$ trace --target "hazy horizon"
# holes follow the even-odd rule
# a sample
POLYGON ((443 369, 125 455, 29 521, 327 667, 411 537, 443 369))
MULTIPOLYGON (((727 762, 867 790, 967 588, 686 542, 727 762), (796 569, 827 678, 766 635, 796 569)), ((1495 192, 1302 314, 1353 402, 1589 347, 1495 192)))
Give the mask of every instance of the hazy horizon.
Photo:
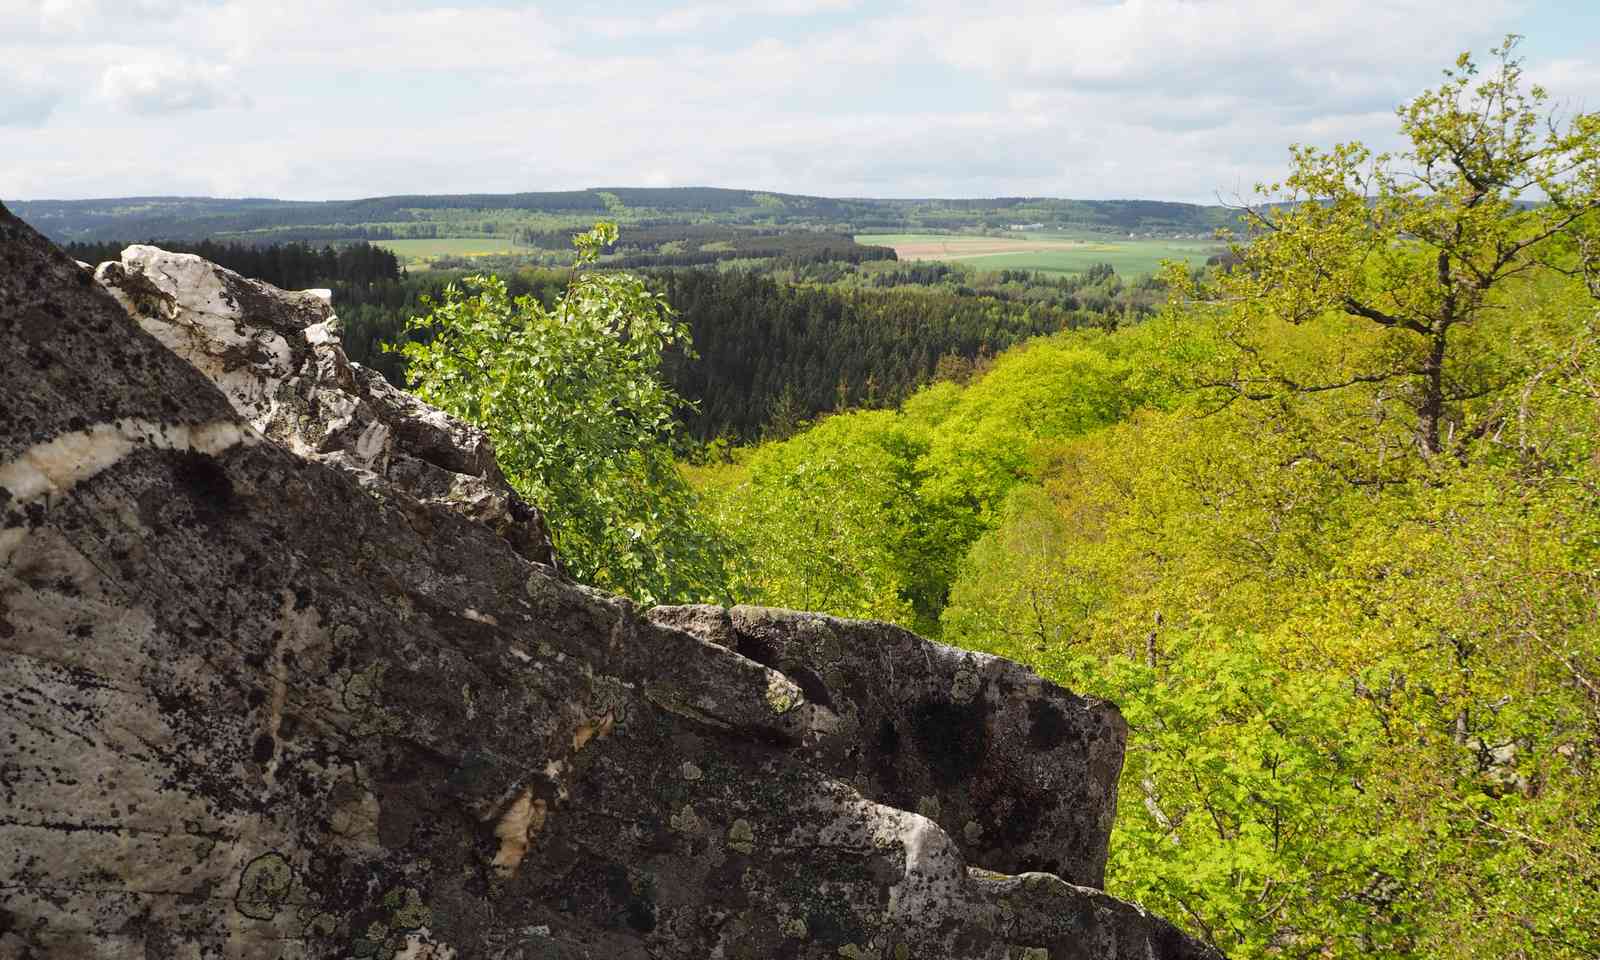
POLYGON ((1465 49, 1483 58, 1506 32, 1522 32, 1529 75, 1574 109, 1600 102, 1600 12, 1593 3, 1510 0, 1364 0, 1293 10, 1271 0, 1136 0, 1014 4, 996 15, 945 0, 911 3, 846 0, 761 0, 743 5, 653 2, 622 3, 602 17, 584 17, 561 5, 490 0, 122 0, 0 0, 0 195, 19 200, 173 196, 321 201, 412 194, 504 193, 585 189, 598 182, 636 186, 713 186, 828 197, 881 199, 1031 197, 1217 202, 1282 173, 1288 144, 1358 138, 1381 148, 1395 143, 1393 108, 1438 79, 1440 66, 1465 49))
POLYGON ((550 191, 535 187, 523 190, 446 192, 409 191, 404 193, 330 197, 314 199, 287 196, 243 195, 229 196, 197 194, 133 194, 73 197, 46 196, 28 197, 0 196, 0 202, 37 203, 68 203, 119 200, 207 200, 232 202, 265 201, 289 203, 346 203, 400 196, 434 197, 449 196, 510 196, 527 193, 576 193, 622 189, 675 189, 690 190, 711 189, 846 201, 965 201, 1011 199, 1111 202, 1155 201, 1196 206, 1222 206, 1228 202, 1209 201, 1165 200, 1161 198, 1130 196, 1111 196, 1099 198, 1047 195, 1008 194, 920 196, 852 196, 811 193, 796 193, 756 186, 724 186, 711 184, 689 183, 664 187, 633 184, 614 183, 550 191))

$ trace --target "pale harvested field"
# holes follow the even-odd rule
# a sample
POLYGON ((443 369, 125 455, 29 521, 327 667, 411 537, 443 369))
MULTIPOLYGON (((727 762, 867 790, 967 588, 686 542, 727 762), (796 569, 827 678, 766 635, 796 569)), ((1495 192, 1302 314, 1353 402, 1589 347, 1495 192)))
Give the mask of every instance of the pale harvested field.
POLYGON ((855 237, 861 243, 893 247, 900 261, 926 260, 970 263, 979 270, 1019 270, 1050 273, 1076 273, 1101 263, 1111 264, 1121 275, 1131 278, 1156 271, 1163 260, 1176 260, 1198 265, 1220 249, 1217 244, 1209 241, 1021 236, 1015 237, 991 237, 951 234, 866 234, 855 237))

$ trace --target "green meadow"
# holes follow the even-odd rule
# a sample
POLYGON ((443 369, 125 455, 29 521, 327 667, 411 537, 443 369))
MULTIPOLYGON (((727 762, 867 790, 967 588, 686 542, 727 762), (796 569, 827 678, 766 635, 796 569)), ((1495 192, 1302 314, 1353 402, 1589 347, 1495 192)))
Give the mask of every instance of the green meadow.
POLYGON ((513 253, 517 248, 509 238, 473 238, 404 239, 375 241, 374 245, 387 249, 393 252, 409 265, 426 262, 442 256, 478 256, 513 253))

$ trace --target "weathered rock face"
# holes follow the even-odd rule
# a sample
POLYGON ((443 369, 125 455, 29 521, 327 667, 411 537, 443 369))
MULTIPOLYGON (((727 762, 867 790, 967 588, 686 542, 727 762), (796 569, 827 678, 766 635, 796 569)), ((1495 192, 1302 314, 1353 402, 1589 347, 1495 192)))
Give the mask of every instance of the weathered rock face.
POLYGON ((819 706, 812 736, 796 741, 799 756, 876 801, 925 815, 951 836, 971 865, 1003 873, 1048 872, 1085 886, 1102 885, 1126 730, 1119 712, 1107 703, 1073 696, 1009 660, 930 643, 907 631, 884 624, 749 607, 690 607, 659 607, 646 614, 653 622, 676 626, 782 673, 800 686, 808 704, 819 706))
POLYGON ((120 261, 101 264, 94 275, 144 330, 208 376, 256 431, 300 456, 337 466, 369 485, 394 487, 409 499, 446 504, 493 527, 527 559, 553 563, 549 537, 538 511, 522 501, 502 476, 486 435, 394 388, 380 374, 349 362, 341 347, 327 291, 286 292, 245 278, 193 255, 172 253, 137 244, 126 249, 120 261))
POLYGON ((0 897, 0 957, 631 958, 657 957, 1182 958, 1214 956, 1161 920, 1051 873, 995 873, 1042 866, 1081 882, 1099 878, 1123 732, 1114 708, 1052 688, 1010 663, 931 645, 893 627, 747 609, 675 608, 640 617, 629 604, 565 581, 507 511, 488 516, 449 493, 469 478, 512 505, 482 437, 380 386, 326 338, 327 305, 141 247, 99 272, 139 324, 86 272, 0 208, 0 897))

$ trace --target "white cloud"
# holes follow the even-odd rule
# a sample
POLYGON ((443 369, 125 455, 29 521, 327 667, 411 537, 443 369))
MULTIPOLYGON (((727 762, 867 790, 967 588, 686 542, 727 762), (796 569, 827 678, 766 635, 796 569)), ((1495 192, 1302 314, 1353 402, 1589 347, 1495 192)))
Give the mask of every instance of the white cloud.
POLYGON ((97 10, 96 0, 41 0, 38 11, 38 20, 40 28, 47 33, 71 33, 86 29, 97 10))
POLYGON ((1573 110, 1600 110, 1600 62, 1565 58, 1537 65, 1529 73, 1531 80, 1547 88, 1553 97, 1573 110))
POLYGON ((65 98, 65 90, 41 76, 0 66, 0 127, 14 126, 28 127, 42 125, 65 98))
POLYGON ((853 10, 861 6, 860 0, 749 0, 745 2, 693 3, 648 16, 613 16, 582 19, 580 28, 611 39, 651 36, 682 36, 710 27, 723 28, 737 21, 757 17, 798 18, 853 10))
POLYGON ((4 14, 9 6, 35 9, 38 29, 46 35, 70 35, 112 31, 142 24, 170 22, 185 14, 210 8, 224 0, 24 0, 19 4, 14 0, 10 3, 0 2, 0 16, 4 14))
POLYGON ((1421 68, 1431 74, 1465 48, 1498 39, 1498 30, 1519 7, 1513 0, 1347 0, 1341 3, 1284 3, 1279 0, 1075 0, 1046 4, 1017 0, 1023 7, 1000 14, 936 10, 902 27, 920 33, 933 53, 951 65, 1005 79, 1020 86, 1184 97, 1219 93, 1248 96, 1273 105, 1300 98, 1313 106, 1409 94, 1421 68))
POLYGON ((181 113, 224 106, 241 106, 248 102, 235 87, 231 69, 227 67, 178 59, 148 59, 109 65, 101 74, 98 87, 99 98, 117 109, 148 115, 181 113))

